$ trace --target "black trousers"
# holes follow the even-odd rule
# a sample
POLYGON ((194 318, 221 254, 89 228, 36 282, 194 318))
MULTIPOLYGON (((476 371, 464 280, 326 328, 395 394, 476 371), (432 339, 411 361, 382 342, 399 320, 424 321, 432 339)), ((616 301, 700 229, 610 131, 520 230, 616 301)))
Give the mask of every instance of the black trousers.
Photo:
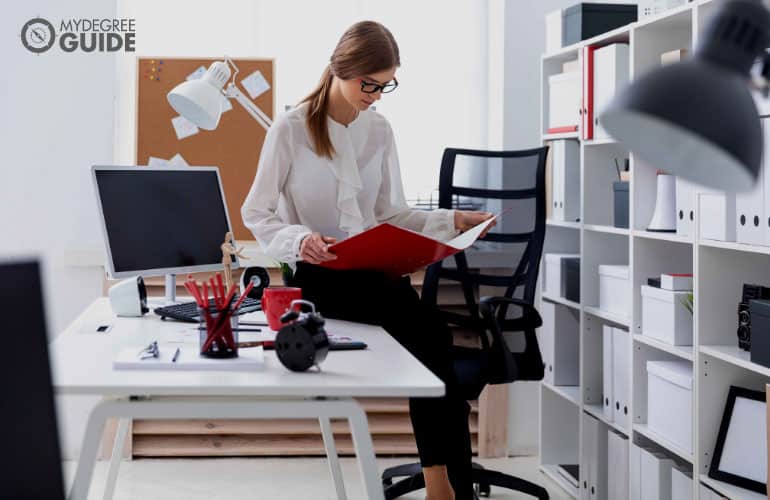
POLYGON ((471 476, 472 458, 471 441, 468 421, 470 406, 458 389, 451 355, 452 339, 451 331, 436 309, 421 302, 408 277, 392 278, 377 272, 332 270, 300 262, 290 284, 302 288, 303 298, 314 303, 319 313, 327 318, 379 325, 445 383, 446 395, 440 398, 410 398, 410 415, 422 466, 446 465, 457 500, 473 499, 471 476))

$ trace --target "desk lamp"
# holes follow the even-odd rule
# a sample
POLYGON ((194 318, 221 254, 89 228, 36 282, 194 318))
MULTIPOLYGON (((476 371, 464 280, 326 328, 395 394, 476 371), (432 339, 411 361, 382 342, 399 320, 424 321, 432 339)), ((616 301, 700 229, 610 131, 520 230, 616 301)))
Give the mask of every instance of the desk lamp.
POLYGON ((619 93, 600 117, 607 131, 643 161, 655 167, 702 185, 728 191, 747 191, 756 183, 760 172, 763 140, 759 115, 749 89, 751 68, 758 57, 763 56, 762 89, 767 96, 767 77, 770 73, 770 57, 765 50, 770 44, 770 13, 759 0, 714 0, 715 13, 702 32, 693 57, 682 62, 655 69, 638 78, 619 93))
POLYGON ((212 130, 216 128, 221 117, 224 98, 230 98, 236 100, 263 128, 268 129, 272 124, 272 120, 251 100, 244 95, 236 85, 236 77, 239 71, 237 67, 229 57, 225 57, 225 62, 219 61, 214 62, 200 79, 186 81, 176 86, 168 93, 167 98, 169 103, 175 111, 198 127, 207 130, 212 130), (235 74, 232 73, 228 64, 235 68, 235 74))

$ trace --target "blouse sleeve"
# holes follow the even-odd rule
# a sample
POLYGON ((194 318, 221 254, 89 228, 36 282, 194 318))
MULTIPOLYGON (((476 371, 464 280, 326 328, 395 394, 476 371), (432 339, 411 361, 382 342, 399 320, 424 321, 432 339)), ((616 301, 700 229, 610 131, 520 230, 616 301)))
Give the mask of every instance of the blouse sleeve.
POLYGON ((241 213, 245 226, 252 232, 264 253, 282 262, 293 263, 300 260, 299 250, 302 239, 313 231, 303 225, 285 223, 277 213, 279 200, 292 164, 291 127, 287 120, 278 118, 267 132, 260 157, 256 177, 241 209, 241 213))
POLYGON ((460 232, 455 229, 454 218, 455 210, 439 209, 429 211, 410 209, 407 204, 404 195, 399 163, 394 137, 391 128, 387 125, 386 136, 386 144, 383 157, 382 174, 382 182, 375 206, 375 215, 378 223, 388 223, 422 233, 437 240, 445 241, 454 237, 460 232))

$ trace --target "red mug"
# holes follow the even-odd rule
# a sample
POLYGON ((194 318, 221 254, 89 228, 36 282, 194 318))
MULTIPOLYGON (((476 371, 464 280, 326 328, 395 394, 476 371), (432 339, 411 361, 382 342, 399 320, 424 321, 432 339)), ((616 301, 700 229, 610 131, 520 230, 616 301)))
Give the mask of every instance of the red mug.
POLYGON ((269 287, 264 289, 261 301, 263 310, 265 314, 270 330, 278 331, 282 326, 280 318, 289 308, 292 301, 302 299, 302 293, 301 288, 291 287, 269 287))

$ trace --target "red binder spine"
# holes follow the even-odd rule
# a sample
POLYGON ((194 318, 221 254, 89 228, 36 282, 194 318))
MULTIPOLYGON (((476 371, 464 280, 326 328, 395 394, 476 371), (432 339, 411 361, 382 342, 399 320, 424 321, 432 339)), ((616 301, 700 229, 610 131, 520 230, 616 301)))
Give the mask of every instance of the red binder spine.
POLYGON ((595 47, 588 46, 583 49, 583 93, 581 114, 582 120, 582 135, 584 140, 589 140, 593 139, 594 127, 593 115, 594 111, 594 55, 595 47))

